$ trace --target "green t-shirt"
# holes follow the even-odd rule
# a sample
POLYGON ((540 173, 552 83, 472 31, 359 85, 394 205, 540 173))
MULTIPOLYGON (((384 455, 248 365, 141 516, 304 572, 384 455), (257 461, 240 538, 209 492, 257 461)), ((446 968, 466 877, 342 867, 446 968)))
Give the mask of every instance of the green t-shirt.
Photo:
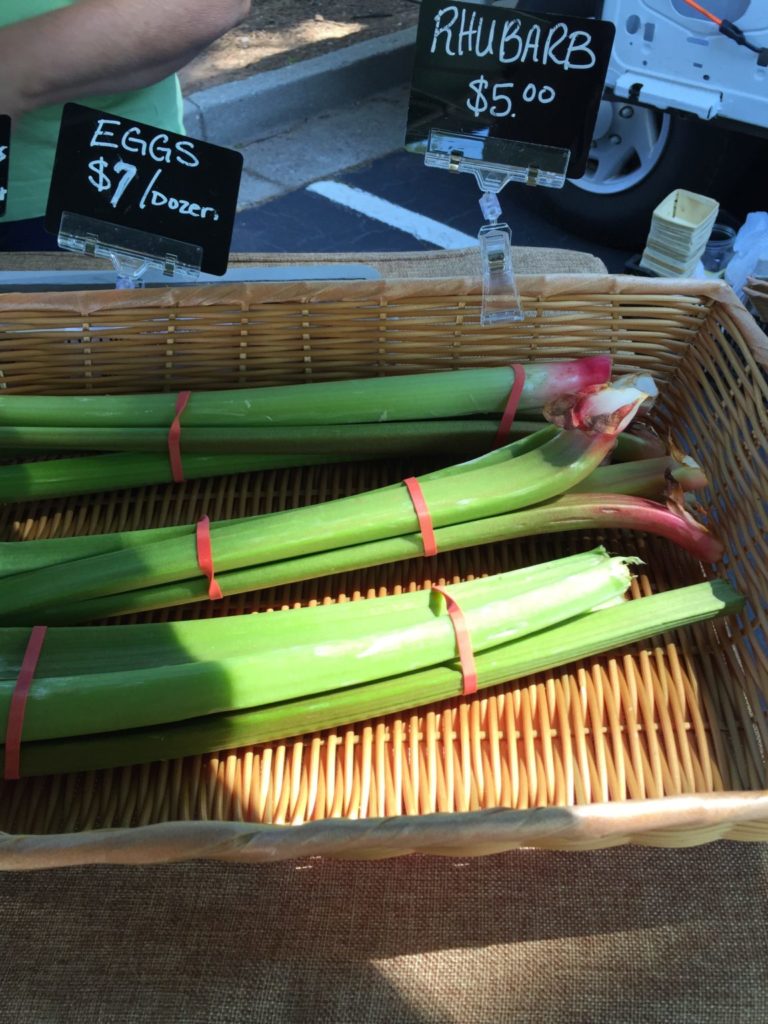
MULTIPOLYGON (((62 109, 60 104, 37 109, 23 116, 12 127, 7 209, 2 221, 10 221, 42 216, 45 211, 62 109)), ((114 114, 149 124, 168 131, 183 133, 182 101, 178 78, 171 76, 149 87, 127 93, 79 98, 78 102, 114 114)), ((0 0, 0 29, 16 22, 74 4, 78 0, 0 0)))

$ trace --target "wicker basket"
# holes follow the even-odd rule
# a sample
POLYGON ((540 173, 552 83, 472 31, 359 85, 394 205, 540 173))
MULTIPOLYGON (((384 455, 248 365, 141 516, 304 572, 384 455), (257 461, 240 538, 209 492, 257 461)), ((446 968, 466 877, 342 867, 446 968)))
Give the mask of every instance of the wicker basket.
MULTIPOLYGON (((432 370, 607 352, 620 373, 640 368, 655 375, 662 395, 654 414, 659 428, 703 464, 712 481, 707 509, 729 552, 721 569, 749 599, 739 622, 708 624, 461 699, 284 742, 145 766, 0 784, 0 868, 25 868, 97 861, 148 862, 203 857, 255 860, 315 854, 373 858, 408 852, 479 854, 526 844, 564 849, 607 846, 629 841, 682 846, 720 838, 768 840, 766 684, 768 680, 768 465, 766 461, 768 341, 724 284, 606 277, 522 277, 525 322, 498 328, 480 328, 478 282, 472 279, 204 287, 179 291, 4 296, 0 321, 0 387, 16 393, 89 393, 246 386, 432 370)), ((254 474, 0 509, 0 539, 20 540, 192 522, 202 514, 227 518, 314 502, 398 480, 415 467, 389 462, 254 474)), ((346 574, 151 616, 202 616, 362 598, 467 578, 604 541, 615 551, 641 554, 647 568, 634 585, 636 594, 699 580, 706 570, 660 539, 618 532, 559 536, 480 548, 346 574)))
POLYGON ((755 315, 764 323, 768 323, 768 281, 764 278, 760 278, 748 277, 744 292, 755 311, 755 315))

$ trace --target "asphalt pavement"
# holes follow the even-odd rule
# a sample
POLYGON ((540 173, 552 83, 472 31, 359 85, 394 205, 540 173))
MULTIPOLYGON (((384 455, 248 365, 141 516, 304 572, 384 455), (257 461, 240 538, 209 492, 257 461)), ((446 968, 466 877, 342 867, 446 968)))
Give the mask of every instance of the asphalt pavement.
MULTIPOLYGON (((478 204, 481 192, 473 176, 425 167, 423 156, 404 150, 412 52, 413 33, 406 31, 344 48, 320 58, 193 94, 187 98, 186 125, 191 134, 243 151, 244 164, 232 252, 316 252, 409 251, 461 248, 474 244, 483 221, 478 204)), ((514 245, 557 247, 587 251, 601 258, 612 272, 622 272, 630 252, 598 245, 563 230, 546 210, 539 190, 511 182, 500 195, 504 220, 511 226, 514 245)))
MULTIPOLYGON (((360 166, 340 169, 332 176, 314 180, 306 186, 240 211, 236 220, 232 251, 269 252, 338 252, 425 250, 440 248, 461 248, 474 243, 483 220, 478 204, 480 190, 473 176, 425 167, 422 157, 400 149, 360 166)), ((532 199, 528 186, 510 183, 500 195, 503 218, 511 227, 514 245, 557 247, 587 251, 603 259, 611 272, 621 273, 631 252, 598 245, 560 229, 554 219, 547 216, 532 199)))

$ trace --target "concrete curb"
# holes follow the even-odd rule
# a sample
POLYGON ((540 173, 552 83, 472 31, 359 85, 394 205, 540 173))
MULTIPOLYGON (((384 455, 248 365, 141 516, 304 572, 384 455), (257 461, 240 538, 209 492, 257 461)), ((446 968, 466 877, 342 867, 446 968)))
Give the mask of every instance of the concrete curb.
POLYGON ((408 80, 411 76, 416 29, 412 27, 385 36, 351 45, 316 58, 192 93, 184 102, 185 129, 191 136, 223 145, 242 147, 265 138, 292 123, 354 99, 359 99, 408 80))

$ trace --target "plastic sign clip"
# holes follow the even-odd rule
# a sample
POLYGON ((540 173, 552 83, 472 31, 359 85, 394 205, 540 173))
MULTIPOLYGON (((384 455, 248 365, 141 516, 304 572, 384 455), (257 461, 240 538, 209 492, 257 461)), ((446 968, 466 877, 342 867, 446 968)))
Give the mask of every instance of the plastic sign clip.
POLYGON ((520 303, 512 262, 511 241, 511 230, 507 224, 497 223, 481 227, 479 237, 483 284, 481 314, 481 323, 485 325, 522 320, 524 316, 520 303))
POLYGON ((486 325, 524 320, 524 314, 520 304, 512 259, 511 230, 508 224, 497 222, 502 210, 496 193, 484 193, 479 200, 480 206, 487 223, 480 228, 479 239, 482 279, 481 324, 486 325))

